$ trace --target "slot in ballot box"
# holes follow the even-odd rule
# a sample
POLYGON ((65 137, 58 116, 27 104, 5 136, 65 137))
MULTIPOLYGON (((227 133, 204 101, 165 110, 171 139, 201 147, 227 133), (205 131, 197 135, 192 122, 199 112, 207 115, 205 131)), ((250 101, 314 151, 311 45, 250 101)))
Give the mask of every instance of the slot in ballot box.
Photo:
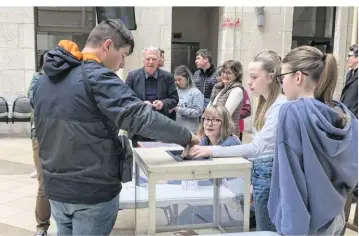
POLYGON ((181 160, 176 157, 183 149, 182 147, 175 146, 171 147, 141 148, 134 148, 135 168, 135 229, 136 235, 155 235, 156 233, 173 232, 192 229, 205 229, 214 230, 219 233, 226 233, 245 232, 249 231, 250 189, 251 162, 241 157, 233 158, 212 158, 200 160, 181 160), (140 212, 146 207, 148 211, 146 220, 140 212))

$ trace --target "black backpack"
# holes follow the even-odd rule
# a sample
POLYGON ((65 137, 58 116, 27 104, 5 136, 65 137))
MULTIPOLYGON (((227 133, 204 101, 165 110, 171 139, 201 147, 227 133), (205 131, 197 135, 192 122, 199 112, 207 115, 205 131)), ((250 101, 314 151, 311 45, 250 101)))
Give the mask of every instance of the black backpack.
POLYGON ((126 135, 119 135, 115 134, 107 122, 107 118, 103 115, 97 106, 97 103, 94 98, 93 95, 89 79, 86 71, 83 62, 82 62, 81 66, 83 81, 85 88, 85 90, 93 105, 96 110, 101 117, 102 122, 113 142, 116 148, 116 153, 119 159, 119 167, 120 175, 119 177, 122 183, 124 183, 132 181, 133 165, 133 152, 128 139, 126 135))

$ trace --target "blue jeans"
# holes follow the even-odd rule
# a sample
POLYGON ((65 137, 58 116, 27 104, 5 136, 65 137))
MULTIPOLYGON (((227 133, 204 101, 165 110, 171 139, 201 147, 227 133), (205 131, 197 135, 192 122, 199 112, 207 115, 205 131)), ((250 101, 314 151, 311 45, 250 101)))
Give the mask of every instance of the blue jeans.
POLYGON ((100 235, 109 235, 113 228, 117 217, 119 206, 119 194, 115 198, 110 201, 96 204, 75 204, 63 203, 51 200, 50 199, 51 209, 52 215, 55 220, 57 227, 57 235, 100 235))
POLYGON ((256 222, 256 231, 276 231, 275 226, 271 222, 269 216, 267 205, 268 203, 272 172, 273 162, 273 158, 267 158, 263 159, 253 160, 252 174, 251 179, 253 187, 253 198, 255 214, 256 222))

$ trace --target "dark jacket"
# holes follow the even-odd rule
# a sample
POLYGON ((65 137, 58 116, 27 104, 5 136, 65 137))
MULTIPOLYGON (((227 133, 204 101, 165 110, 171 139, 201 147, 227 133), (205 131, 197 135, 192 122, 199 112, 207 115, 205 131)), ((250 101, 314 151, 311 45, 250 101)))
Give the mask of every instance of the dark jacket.
MULTIPOLYGON (((177 106, 179 99, 174 79, 172 74, 162 69, 158 69, 157 72, 158 73, 157 78, 157 99, 162 101, 164 105, 162 110, 158 111, 168 117, 170 116, 169 110, 174 108, 177 106)), ((145 86, 145 82, 146 76, 144 66, 142 68, 129 72, 127 78, 125 82, 135 93, 142 101, 145 101, 146 93, 145 86)))
MULTIPOLYGON (((121 183, 119 179, 119 159, 116 153, 115 145, 100 119, 101 115, 97 113, 86 93, 82 77, 81 66, 81 60, 72 55, 78 56, 82 52, 69 52, 59 46, 47 54, 44 66, 44 73, 36 84, 32 102, 35 112, 35 122, 40 150, 40 159, 43 170, 45 192, 49 199, 65 203, 84 204, 95 204, 113 199, 121 189, 121 183)), ((142 102, 124 82, 114 73, 95 60, 87 60, 85 64, 85 69, 88 75, 93 92, 94 98, 101 113, 106 117, 116 136, 120 129, 165 142, 176 143, 182 145, 189 144, 191 137, 191 133, 171 120, 156 112, 142 102)))
POLYGON ((346 105, 350 111, 354 114, 357 119, 358 117, 358 69, 354 70, 350 70, 348 73, 347 72, 345 85, 342 91, 341 97, 340 101, 346 105))
POLYGON ((211 95, 213 87, 217 82, 216 77, 216 69, 212 64, 209 69, 205 71, 201 69, 197 70, 194 74, 194 80, 197 88, 201 91, 204 96, 204 107, 205 109, 210 100, 211 95))

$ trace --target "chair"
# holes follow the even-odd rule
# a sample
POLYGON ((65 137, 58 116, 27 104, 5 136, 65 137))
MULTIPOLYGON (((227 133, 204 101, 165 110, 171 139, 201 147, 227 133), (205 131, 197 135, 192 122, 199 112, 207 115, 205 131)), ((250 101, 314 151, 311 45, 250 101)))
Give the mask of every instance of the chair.
POLYGON ((8 123, 9 119, 9 109, 8 104, 5 98, 4 97, 0 97, 0 122, 4 122, 8 123))
POLYGON ((340 235, 344 235, 347 228, 348 228, 356 232, 358 232, 358 200, 356 201, 355 206, 355 210, 353 222, 349 222, 349 218, 352 204, 353 194, 354 190, 353 192, 348 192, 347 195, 347 199, 344 210, 345 214, 345 218, 346 222, 343 230, 340 235))
POLYGON ((17 122, 30 122, 32 110, 30 104, 30 100, 28 97, 22 96, 24 97, 19 97, 16 99, 15 100, 13 104, 13 109, 11 117, 12 123, 17 122))

